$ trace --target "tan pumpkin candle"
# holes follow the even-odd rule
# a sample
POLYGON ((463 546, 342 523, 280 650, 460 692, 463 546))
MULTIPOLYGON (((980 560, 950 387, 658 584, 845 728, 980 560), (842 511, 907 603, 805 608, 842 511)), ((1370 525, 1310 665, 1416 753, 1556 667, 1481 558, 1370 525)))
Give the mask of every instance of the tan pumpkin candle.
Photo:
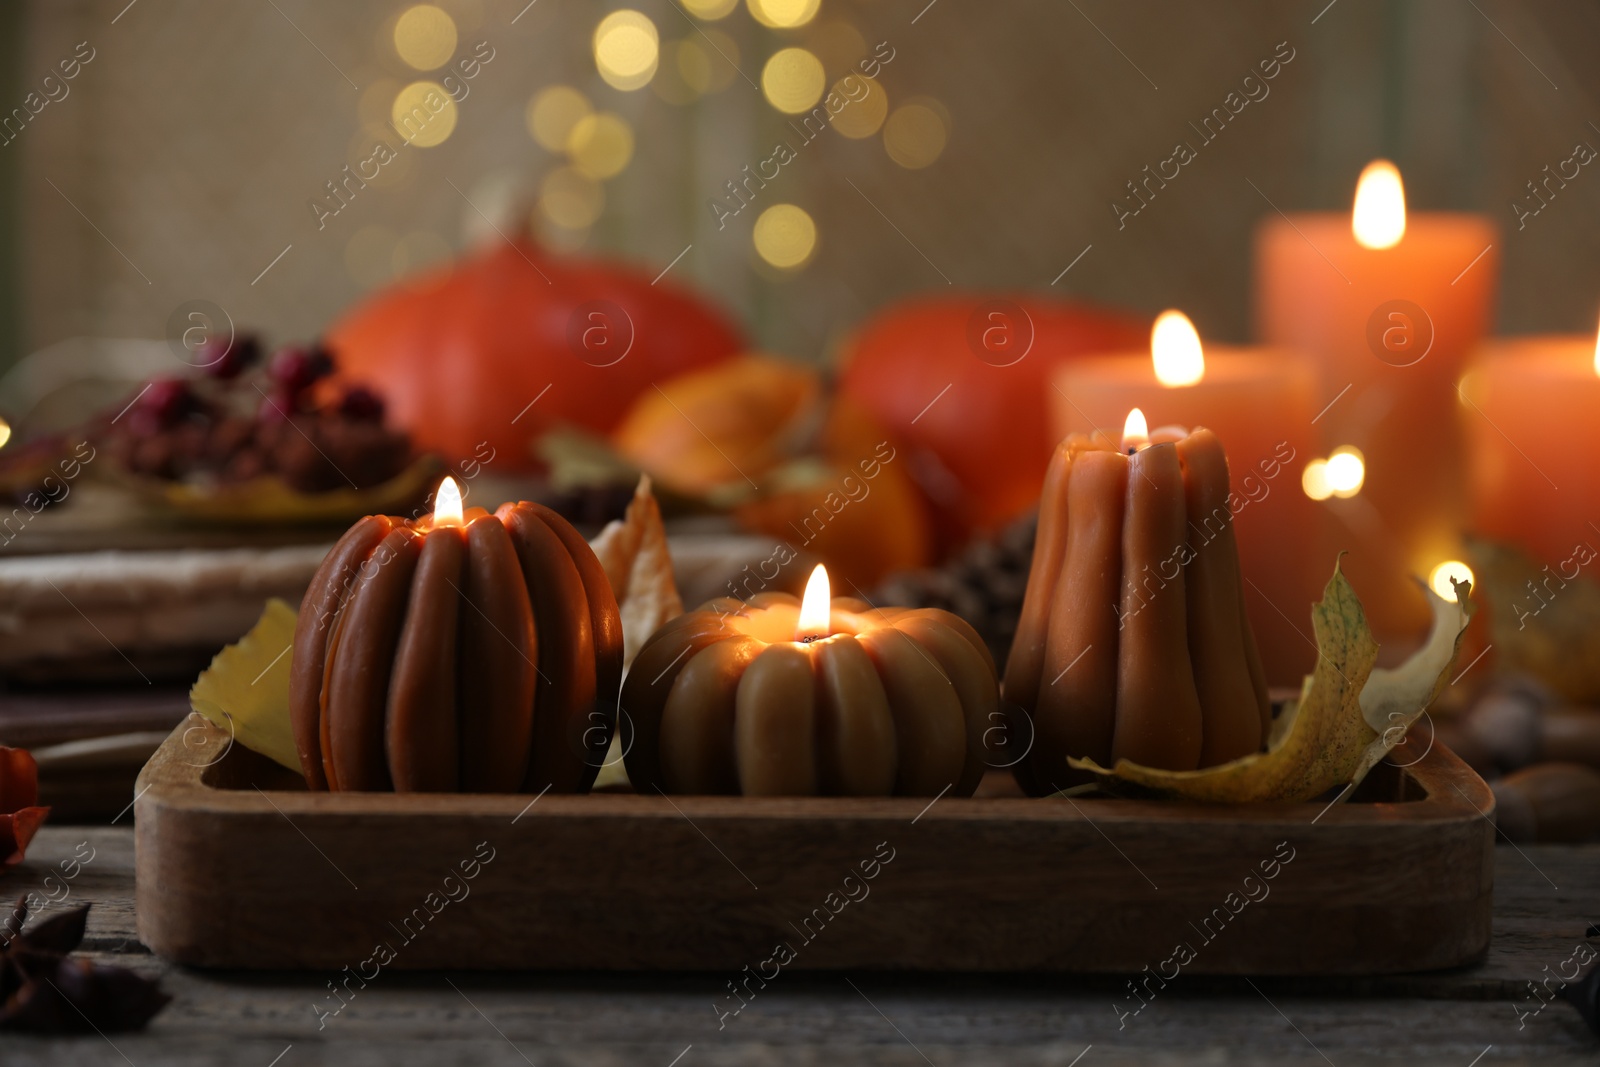
POLYGON ((622 705, 627 774, 639 792, 765 795, 971 795, 983 774, 984 734, 998 726, 998 680, 988 649, 968 623, 945 611, 870 607, 857 599, 830 599, 825 570, 819 565, 808 584, 804 604, 787 594, 760 594, 744 601, 720 597, 663 625, 642 648, 623 686, 622 705))
POLYGON ((1271 722, 1265 683, 1244 606, 1229 500, 1227 461, 1220 442, 1208 429, 1161 428, 1151 435, 1136 408, 1120 442, 1075 434, 1058 446, 1044 484, 1034 555, 1017 633, 1006 669, 1004 694, 1017 716, 1008 732, 1018 780, 1029 793, 1044 794, 1081 780, 1067 766, 1067 757, 1090 758, 1106 766, 1118 758, 1176 771, 1214 765, 1260 750, 1271 722))
POLYGON ((526 502, 503 505, 495 514, 463 505, 454 479, 444 480, 433 513, 414 521, 370 515, 351 528, 324 559, 302 602, 293 648, 290 699, 291 721, 303 773, 311 790, 362 791, 582 792, 592 784, 609 740, 622 662, 621 618, 606 576, 581 535, 547 507, 526 502))

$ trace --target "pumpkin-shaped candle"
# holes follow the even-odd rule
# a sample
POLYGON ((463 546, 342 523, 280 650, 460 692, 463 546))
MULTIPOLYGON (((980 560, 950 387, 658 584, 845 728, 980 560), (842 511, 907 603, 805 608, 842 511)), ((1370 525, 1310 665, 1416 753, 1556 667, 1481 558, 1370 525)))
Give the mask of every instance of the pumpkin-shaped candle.
POLYGON ((295 635, 291 673, 291 719, 303 774, 312 790, 519 792, 582 792, 592 784, 609 740, 622 661, 621 624, 615 599, 599 562, 577 531, 549 508, 526 502, 503 505, 494 515, 481 508, 463 509, 458 485, 448 477, 439 488, 433 513, 414 521, 372 515, 355 524, 326 556, 303 600, 295 635))
POLYGON ((663 625, 642 648, 622 689, 623 729, 628 775, 639 792, 765 795, 971 795, 983 774, 983 734, 996 726, 998 687, 994 663, 977 633, 958 617, 939 610, 878 609, 851 598, 830 599, 826 571, 819 565, 810 578, 803 603, 789 594, 763 593, 744 601, 720 597, 663 625))
POLYGON ((1140 410, 1133 409, 1119 443, 1102 434, 1071 436, 1057 447, 1044 484, 1035 549, 1017 633, 1006 668, 1004 691, 1007 702, 1028 718, 1010 731, 1012 740, 1030 746, 1014 763, 1017 778, 1029 793, 1046 793, 1077 781, 1066 758, 1084 756, 1109 767, 1119 757, 1162 769, 1183 770, 1223 763, 1261 749, 1271 720, 1265 682, 1244 606, 1226 457, 1219 439, 1207 429, 1162 428, 1150 433, 1140 410))

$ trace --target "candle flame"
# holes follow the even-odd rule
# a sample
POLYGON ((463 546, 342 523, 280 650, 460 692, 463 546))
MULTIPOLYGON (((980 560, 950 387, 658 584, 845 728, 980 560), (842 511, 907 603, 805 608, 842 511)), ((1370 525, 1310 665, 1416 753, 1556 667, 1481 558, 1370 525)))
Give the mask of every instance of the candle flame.
POLYGON ((433 520, 433 527, 458 526, 463 522, 462 498, 458 484, 453 477, 446 477, 441 483, 436 493, 433 520))
POLYGON ((1367 249, 1382 249, 1392 247, 1402 239, 1406 228, 1406 211, 1402 180, 1398 169, 1388 160, 1379 159, 1369 163, 1360 176, 1355 196, 1352 217, 1352 230, 1357 242, 1367 249))
POLYGON ((1173 387, 1193 385, 1203 378, 1205 368, 1203 352, 1199 336, 1190 319, 1179 310, 1166 310, 1157 317, 1151 331, 1151 353, 1156 377, 1162 386, 1173 387))
POLYGON ((1433 591, 1447 601, 1459 600, 1451 583, 1452 578, 1459 582, 1470 583, 1474 581, 1473 571, 1464 563, 1454 559, 1437 564, 1430 573, 1429 584, 1433 591))
POLYGON ((1131 454, 1150 446, 1147 420, 1141 409, 1134 407, 1126 418, 1121 444, 1124 451, 1131 454))
POLYGON ((818 564, 812 572, 803 595, 796 636, 797 640, 828 635, 831 623, 831 594, 829 578, 823 564, 818 564))

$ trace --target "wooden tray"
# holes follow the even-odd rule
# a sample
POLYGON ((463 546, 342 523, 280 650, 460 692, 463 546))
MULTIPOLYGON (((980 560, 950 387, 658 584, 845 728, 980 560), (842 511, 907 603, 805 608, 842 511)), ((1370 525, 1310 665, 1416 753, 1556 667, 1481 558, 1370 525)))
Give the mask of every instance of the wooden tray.
MULTIPOLYGON (((772 967, 1142 973, 1357 974, 1446 968, 1477 960, 1490 942, 1493 794, 1476 774, 1440 745, 1408 769, 1380 766, 1347 803, 1336 805, 1209 807, 1117 799, 1039 800, 993 795, 967 799, 733 798, 724 797, 308 794, 293 774, 236 744, 196 716, 172 734, 142 772, 137 792, 137 925, 142 941, 163 957, 197 966, 313 969, 366 975, 385 968, 695 970, 772 975, 772 967)), ((1009 780, 997 774, 985 786, 1000 792, 1009 780)))

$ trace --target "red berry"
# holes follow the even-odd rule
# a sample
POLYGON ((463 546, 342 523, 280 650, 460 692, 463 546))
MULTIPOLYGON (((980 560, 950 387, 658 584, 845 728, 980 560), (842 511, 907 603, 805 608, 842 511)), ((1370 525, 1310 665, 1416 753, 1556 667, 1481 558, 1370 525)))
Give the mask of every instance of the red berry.
POLYGON ((147 384, 136 399, 131 414, 135 416, 136 429, 144 430, 169 427, 197 408, 196 399, 187 381, 177 378, 155 379, 147 384))
POLYGON ((343 395, 338 405, 338 413, 345 418, 357 421, 383 422, 385 407, 383 398, 369 388, 361 385, 355 385, 348 388, 343 395))
POLYGON ((260 345, 253 335, 243 335, 227 341, 220 339, 209 341, 198 349, 199 365, 206 374, 219 379, 232 379, 248 367, 258 362, 260 358, 260 345))
POLYGON ((327 350, 319 346, 287 346, 275 352, 268 369, 269 376, 279 387, 296 394, 302 392, 316 381, 332 373, 333 361, 327 350))
POLYGON ((287 421, 301 409, 300 392, 291 392, 280 384, 264 395, 257 412, 257 421, 266 424, 275 424, 287 421))

